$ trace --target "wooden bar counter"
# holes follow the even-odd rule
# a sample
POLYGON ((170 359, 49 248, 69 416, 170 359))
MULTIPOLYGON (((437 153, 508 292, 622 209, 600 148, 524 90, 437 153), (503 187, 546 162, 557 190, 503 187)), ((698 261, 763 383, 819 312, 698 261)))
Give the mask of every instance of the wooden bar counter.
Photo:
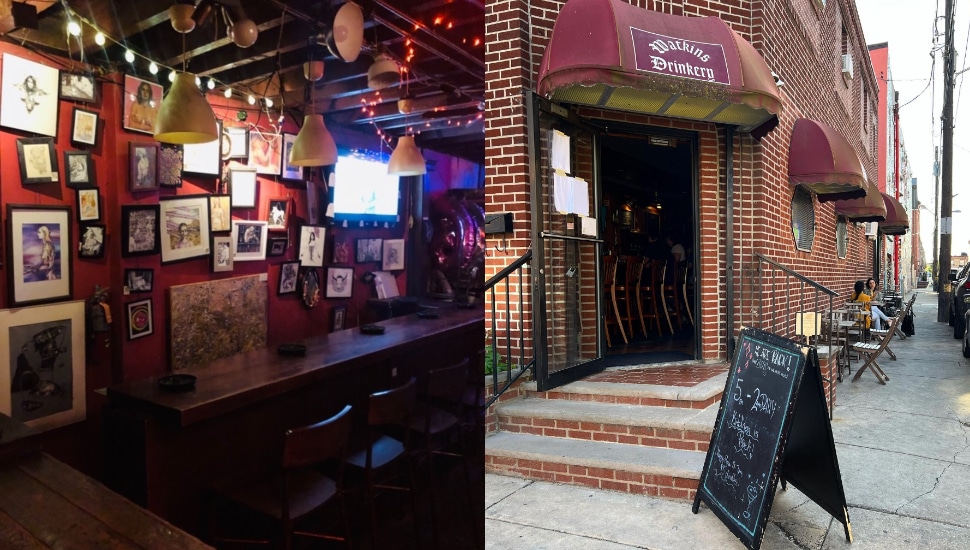
POLYGON ((476 357, 484 342, 484 309, 461 309, 449 305, 439 309, 439 318, 422 319, 413 314, 377 323, 386 328, 383 335, 365 335, 355 328, 301 341, 307 346, 307 355, 300 357, 278 355, 275 348, 258 350, 215 361, 204 367, 179 371, 198 377, 194 391, 174 393, 159 389, 155 378, 130 382, 107 388, 108 406, 105 413, 106 456, 108 461, 106 481, 111 487, 186 530, 202 534, 207 485, 257 476, 278 464, 285 430, 327 418, 348 404, 353 405, 357 426, 363 425, 368 393, 401 385, 411 376, 422 377, 429 369, 468 357, 476 357))

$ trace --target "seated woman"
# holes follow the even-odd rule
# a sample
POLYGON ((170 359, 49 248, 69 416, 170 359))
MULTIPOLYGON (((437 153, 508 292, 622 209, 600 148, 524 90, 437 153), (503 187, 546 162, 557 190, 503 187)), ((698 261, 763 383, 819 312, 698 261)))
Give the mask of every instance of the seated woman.
MULTIPOLYGON (((872 321, 873 328, 876 330, 882 330, 882 325, 883 321, 890 322, 890 318, 885 315, 878 307, 870 306, 868 302, 872 299, 870 295, 865 292, 865 281, 857 280, 854 285, 854 291, 849 301, 854 301, 864 303, 866 308, 870 313, 870 317, 872 321)), ((870 323, 867 319, 867 325, 870 323)))

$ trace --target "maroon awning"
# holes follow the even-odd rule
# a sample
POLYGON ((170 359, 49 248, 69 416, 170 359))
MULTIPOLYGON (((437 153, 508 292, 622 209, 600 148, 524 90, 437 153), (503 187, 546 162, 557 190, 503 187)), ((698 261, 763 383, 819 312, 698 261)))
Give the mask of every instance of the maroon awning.
POLYGON ((539 69, 537 90, 540 95, 559 101, 621 110, 735 125, 760 137, 775 127, 782 105, 773 76, 760 54, 718 17, 689 17, 664 14, 635 7, 620 0, 570 0, 561 8, 539 69))
POLYGON ((857 155, 845 137, 835 129, 824 123, 810 119, 800 118, 795 121, 790 144, 789 161, 789 182, 794 185, 804 185, 818 196, 819 202, 860 198, 865 196, 867 191, 867 181, 863 167, 857 155))
POLYGON ((907 213, 902 204, 894 198, 884 193, 881 193, 887 211, 886 220, 879 222, 880 231, 884 234, 889 235, 902 235, 907 233, 909 229, 909 223, 907 213))
POLYGON ((868 183, 866 185, 866 195, 862 198, 846 200, 841 200, 835 201, 834 205, 836 212, 844 215, 849 219, 856 222, 863 222, 882 221, 886 219, 887 212, 885 203, 880 192, 876 186, 868 183))

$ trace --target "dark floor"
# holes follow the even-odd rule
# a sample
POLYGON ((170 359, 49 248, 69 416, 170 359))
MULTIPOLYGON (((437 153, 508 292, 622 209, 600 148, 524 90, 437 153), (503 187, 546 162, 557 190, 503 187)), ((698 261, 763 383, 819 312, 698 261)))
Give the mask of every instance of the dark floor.
POLYGON ((644 336, 639 326, 635 323, 632 339, 628 333, 629 342, 624 344, 621 336, 615 329, 611 337, 613 345, 607 349, 607 356, 638 354, 656 354, 655 360, 644 359, 644 363, 666 362, 691 359, 694 355, 694 327, 688 321, 671 334, 665 325, 663 333, 659 335, 654 331, 649 331, 647 336, 644 336), (676 357, 672 354, 686 355, 686 357, 676 357))

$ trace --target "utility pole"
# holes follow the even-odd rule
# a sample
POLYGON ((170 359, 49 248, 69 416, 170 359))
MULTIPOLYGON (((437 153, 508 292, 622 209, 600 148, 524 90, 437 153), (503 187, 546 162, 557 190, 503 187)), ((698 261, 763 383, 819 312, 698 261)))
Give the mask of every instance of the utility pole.
POLYGON ((953 100, 954 80, 954 0, 946 0, 945 15, 944 78, 944 92, 942 122, 942 156, 940 201, 941 219, 939 251, 939 279, 944 282, 939 293, 937 322, 948 321, 951 293, 951 283, 949 279, 951 260, 952 210, 953 100))
POLYGON ((935 197, 934 210, 934 225, 931 272, 934 283, 934 290, 939 292, 941 286, 938 278, 939 272, 938 256, 939 246, 939 210, 940 186, 939 146, 936 146, 934 155, 933 170, 935 181, 934 193, 935 197))

